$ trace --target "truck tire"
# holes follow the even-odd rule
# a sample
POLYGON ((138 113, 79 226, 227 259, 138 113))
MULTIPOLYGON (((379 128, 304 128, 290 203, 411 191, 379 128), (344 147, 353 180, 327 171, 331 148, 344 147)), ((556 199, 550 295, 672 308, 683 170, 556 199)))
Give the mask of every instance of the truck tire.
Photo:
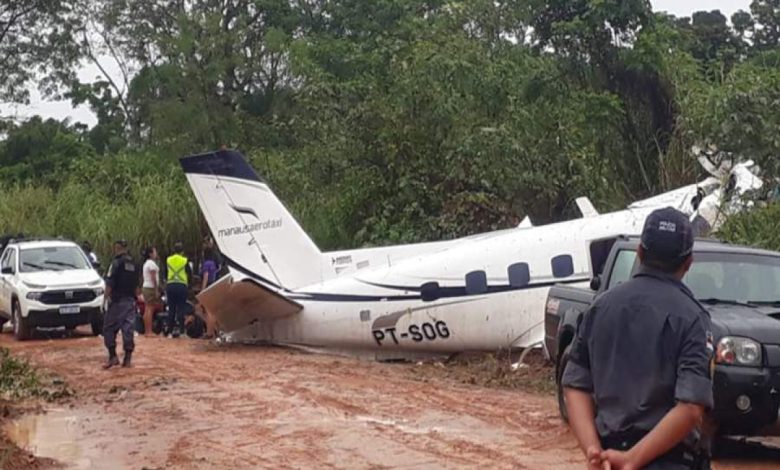
POLYGON ((103 330, 103 325, 104 321, 102 312, 93 313, 90 323, 92 335, 95 336, 102 334, 103 330))
POLYGON ((30 339, 32 336, 33 329, 27 323, 27 319, 23 317, 22 318, 20 305, 17 299, 14 299, 12 305, 13 327, 14 334, 17 340, 22 341, 30 339))
POLYGON ((568 423, 568 413, 564 396, 562 382, 563 374, 567 364, 568 364, 572 343, 569 343, 564 350, 559 359, 556 377, 556 385, 559 413, 562 419, 566 423, 568 423))

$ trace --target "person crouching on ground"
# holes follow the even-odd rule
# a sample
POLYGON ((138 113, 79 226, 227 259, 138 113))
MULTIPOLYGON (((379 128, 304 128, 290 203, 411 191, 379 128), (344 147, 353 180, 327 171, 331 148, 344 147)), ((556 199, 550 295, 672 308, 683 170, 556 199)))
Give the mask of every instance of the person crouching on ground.
POLYGON ((186 307, 189 287, 189 283, 192 278, 192 270, 190 266, 189 261, 183 254, 183 245, 180 241, 174 244, 174 254, 168 257, 166 262, 167 274, 166 292, 168 307, 168 328, 174 338, 179 337, 184 326, 184 312, 186 307))
POLYGON ((142 268, 143 272, 143 279, 142 292, 144 300, 144 312, 143 316, 144 326, 144 335, 152 334, 153 319, 155 311, 159 306, 161 302, 159 276, 159 267, 157 263, 159 257, 156 247, 152 246, 146 248, 143 252, 144 263, 142 268))
POLYGON ((108 369, 119 364, 116 349, 116 338, 118 331, 122 331, 123 347, 125 352, 122 364, 123 367, 130 367, 132 354, 134 349, 134 322, 136 314, 135 298, 138 287, 138 276, 136 266, 132 258, 127 252, 127 242, 123 240, 115 241, 113 249, 115 256, 107 272, 105 295, 109 302, 108 308, 105 314, 103 333, 105 346, 108 351, 109 357, 103 368, 108 369))

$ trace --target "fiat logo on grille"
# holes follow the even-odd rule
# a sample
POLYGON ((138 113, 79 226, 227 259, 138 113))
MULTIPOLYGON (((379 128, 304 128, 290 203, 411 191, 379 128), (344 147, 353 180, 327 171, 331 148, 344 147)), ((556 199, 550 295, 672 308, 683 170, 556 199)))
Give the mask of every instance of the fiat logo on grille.
POLYGON ((66 291, 65 294, 65 298, 68 299, 73 299, 74 295, 74 292, 72 291, 66 291))

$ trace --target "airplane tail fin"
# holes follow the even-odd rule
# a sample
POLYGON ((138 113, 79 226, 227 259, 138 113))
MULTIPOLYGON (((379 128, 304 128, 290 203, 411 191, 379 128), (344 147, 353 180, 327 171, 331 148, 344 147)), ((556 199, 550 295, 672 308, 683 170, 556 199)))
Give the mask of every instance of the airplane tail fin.
POLYGON ((184 157, 180 161, 195 196, 223 256, 233 272, 237 271, 263 285, 276 290, 297 288, 322 281, 322 253, 264 181, 259 177, 240 153, 234 150, 220 151, 184 157))

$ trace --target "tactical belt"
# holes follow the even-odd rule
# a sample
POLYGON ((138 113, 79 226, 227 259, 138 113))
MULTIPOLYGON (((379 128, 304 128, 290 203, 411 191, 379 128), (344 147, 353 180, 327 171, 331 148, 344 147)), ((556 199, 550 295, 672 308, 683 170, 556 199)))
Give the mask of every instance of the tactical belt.
MULTIPOLYGON (((667 462, 685 466, 693 470, 708 469, 707 461, 709 460, 703 451, 699 449, 695 449, 684 443, 680 443, 669 451, 656 459, 654 462, 667 462)), ((631 430, 625 432, 615 433, 600 437, 602 448, 623 451, 627 451, 639 442, 649 432, 641 430, 631 430)))

